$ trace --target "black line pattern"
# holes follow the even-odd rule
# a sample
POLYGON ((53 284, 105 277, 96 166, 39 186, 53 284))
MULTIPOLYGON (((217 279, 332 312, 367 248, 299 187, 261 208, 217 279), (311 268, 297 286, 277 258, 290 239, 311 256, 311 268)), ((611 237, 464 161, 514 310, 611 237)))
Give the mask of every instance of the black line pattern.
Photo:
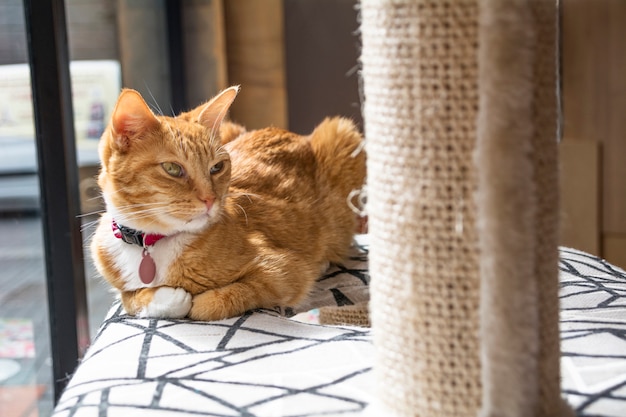
MULTIPOLYGON (((210 323, 181 320, 138 319, 127 316, 120 306, 116 304, 56 407, 54 417, 153 415, 174 416, 314 416, 362 414, 375 393, 375 384, 371 370, 374 353, 369 329, 304 324, 286 318, 277 311, 257 310, 236 318, 210 323)), ((562 359, 563 393, 581 416, 626 417, 626 272, 604 261, 579 251, 561 249, 562 359)), ((334 266, 319 280, 317 289, 308 303, 282 312, 290 313, 324 305, 367 300, 367 244, 362 242, 347 265, 334 266)))
POLYGON ((599 258, 577 250, 562 248, 560 257, 561 305, 561 323, 563 392, 580 416, 604 416, 611 417, 626 416, 626 272, 599 258))
POLYGON ((311 296, 304 302, 298 306, 285 308, 277 307, 276 311, 282 315, 288 317, 317 308, 324 306, 345 305, 352 305, 369 300, 369 287, 368 250, 369 244, 366 236, 358 236, 352 251, 347 261, 341 265, 332 265, 318 280, 311 296))
POLYGON ((334 265, 320 278, 312 295, 306 303, 279 311, 257 310, 236 318, 210 323, 185 320, 139 319, 127 316, 119 304, 114 307, 64 393, 55 411, 55 417, 88 415, 99 416, 153 415, 157 411, 162 415, 235 416, 315 416, 361 413, 368 403, 372 383, 370 373, 374 353, 368 329, 344 327, 328 327, 301 323, 282 317, 325 305, 352 304, 369 299, 366 244, 358 243, 345 265, 334 265))
POLYGON ((93 415, 120 416, 130 415, 130 411, 155 410, 177 414, 212 416, 277 416, 281 415, 306 416, 360 412, 366 407, 370 383, 369 374, 373 353, 368 330, 344 327, 331 328, 294 322, 268 310, 256 310, 238 318, 210 323, 202 323, 183 320, 142 320, 114 313, 105 323, 97 339, 75 374, 56 410, 55 416, 93 415))

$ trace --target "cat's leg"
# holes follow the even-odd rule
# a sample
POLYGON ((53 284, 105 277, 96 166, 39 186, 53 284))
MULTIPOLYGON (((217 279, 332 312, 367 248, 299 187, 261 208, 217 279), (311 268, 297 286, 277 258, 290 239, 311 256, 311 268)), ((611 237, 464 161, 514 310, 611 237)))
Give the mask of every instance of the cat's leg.
POLYGON ((121 293, 122 303, 125 309, 128 314, 140 317, 163 318, 183 318, 188 314, 192 303, 192 297, 188 292, 181 288, 163 286, 152 288, 144 288, 134 291, 125 291, 121 293))
POLYGON ((251 286, 244 282, 236 282, 217 289, 208 290, 193 297, 189 317, 194 320, 211 321, 224 319, 240 315, 249 310, 262 307, 260 300, 260 294, 251 286))
POLYGON ((189 314, 190 319, 208 321, 219 320, 240 315, 255 308, 273 308, 277 306, 293 306, 303 300, 309 293, 316 279, 320 274, 320 264, 307 262, 292 255, 284 254, 265 255, 263 264, 249 271, 237 281, 219 288, 209 290, 193 296, 192 304, 189 314))

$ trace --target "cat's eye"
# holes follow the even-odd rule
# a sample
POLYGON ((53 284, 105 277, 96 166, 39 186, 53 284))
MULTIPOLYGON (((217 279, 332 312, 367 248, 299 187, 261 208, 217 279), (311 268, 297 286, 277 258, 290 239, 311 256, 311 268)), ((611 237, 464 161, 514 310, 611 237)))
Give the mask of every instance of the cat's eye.
POLYGON ((222 171, 224 167, 224 161, 221 161, 217 163, 210 168, 210 174, 214 175, 222 171))
POLYGON ((170 175, 174 177, 180 177, 184 176, 185 173, 183 168, 181 165, 171 162, 165 162, 161 164, 162 168, 170 175))

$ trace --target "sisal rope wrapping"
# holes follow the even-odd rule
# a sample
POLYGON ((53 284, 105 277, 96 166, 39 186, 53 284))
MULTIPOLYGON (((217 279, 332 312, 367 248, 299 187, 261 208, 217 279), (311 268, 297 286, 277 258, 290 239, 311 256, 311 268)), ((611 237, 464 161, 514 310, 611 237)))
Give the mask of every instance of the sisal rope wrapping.
POLYGON ((334 307, 323 307, 318 311, 320 312, 319 317, 320 324, 329 325, 351 325, 363 327, 371 327, 367 302, 363 302, 355 305, 340 306, 334 307))
POLYGON ((377 348, 375 372, 380 400, 388 415, 476 416, 481 397, 478 334, 478 300, 479 284, 477 244, 473 195, 476 184, 472 153, 474 148, 478 97, 477 84, 477 5, 475 1, 389 1, 362 1, 362 61, 364 88, 364 113, 368 167, 368 206, 370 239, 371 311, 374 343, 377 348))
POLYGON ((460 0, 456 1, 362 0, 364 114, 368 159, 368 204, 370 239, 371 318, 377 354, 375 369, 380 404, 386 415, 409 416, 497 416, 563 416, 571 413, 560 398, 559 375, 558 290, 558 223, 555 8, 551 0, 460 0))

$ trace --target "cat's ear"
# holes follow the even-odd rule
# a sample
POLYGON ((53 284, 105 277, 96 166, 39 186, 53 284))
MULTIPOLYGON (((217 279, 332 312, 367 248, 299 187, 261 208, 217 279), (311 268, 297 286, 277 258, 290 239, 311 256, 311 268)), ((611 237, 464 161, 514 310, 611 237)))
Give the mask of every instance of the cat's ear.
POLYGON ((222 122, 235 98, 240 90, 240 86, 233 86, 224 90, 204 105, 199 106, 200 110, 196 121, 209 129, 213 130, 218 128, 222 122))
POLYGON ((159 125, 159 121, 154 115, 142 97, 137 91, 130 89, 123 89, 119 97, 113 112, 111 122, 117 145, 123 150, 128 148, 133 138, 144 131, 152 129, 159 125))

